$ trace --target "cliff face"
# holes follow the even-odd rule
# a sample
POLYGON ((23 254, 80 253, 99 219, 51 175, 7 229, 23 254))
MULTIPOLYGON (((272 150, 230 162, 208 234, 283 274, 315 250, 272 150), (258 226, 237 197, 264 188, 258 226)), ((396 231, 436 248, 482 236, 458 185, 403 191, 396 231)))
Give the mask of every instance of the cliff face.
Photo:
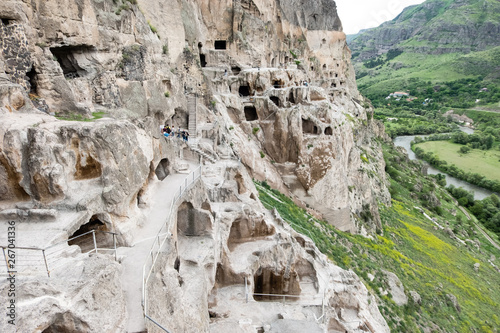
MULTIPOLYGON (((21 246, 46 246, 65 239, 87 221, 98 217, 106 229, 117 232, 118 243, 125 248, 139 240, 136 231, 148 227, 148 208, 157 183, 167 175, 186 168, 185 159, 203 158, 216 164, 207 167, 202 178, 209 190, 208 202, 247 203, 243 193, 252 194, 253 214, 261 214, 265 209, 256 201, 251 177, 266 181, 339 228, 353 232, 373 232, 380 224, 376 200, 389 204, 381 152, 373 138, 384 135, 372 119, 368 105, 357 90, 350 57, 334 2, 326 0, 309 2, 244 0, 238 1, 191 1, 115 0, 35 1, 3 1, 0 5, 0 117, 0 201, 5 217, 21 219, 45 209, 58 211, 50 230, 36 239, 21 240, 21 246), (165 140, 157 129, 166 123, 190 130, 191 146, 165 140), (107 116, 91 122, 60 121, 54 114, 76 119, 96 116, 98 112, 107 116), (242 161, 238 173, 229 172, 226 165, 216 162, 220 159, 242 161), (209 185, 211 177, 222 177, 222 188, 219 182, 209 185), (242 191, 241 177, 247 180, 242 191)), ((196 264, 194 258, 184 258, 182 262, 211 267, 190 282, 206 297, 217 281, 217 264, 238 261, 225 256, 228 234, 218 235, 220 220, 212 219, 208 246, 216 255, 196 264)), ((363 290, 355 303, 347 307, 357 311, 355 316, 384 332, 388 328, 375 307, 368 305, 366 291, 355 275, 343 281, 363 290)), ((198 306, 208 310, 208 302, 192 307, 186 307, 183 318, 196 317, 204 332, 211 328, 206 313, 197 316, 198 306)), ((339 317, 333 309, 344 307, 332 297, 331 327, 349 330, 349 316, 339 317)), ((270 260, 265 269, 275 272, 290 269, 285 260, 270 260)), ((51 319, 23 318, 25 327, 50 325, 51 319)), ((250 263, 234 274, 253 275, 265 268, 250 263)), ((226 222, 227 228, 243 217, 229 214, 226 222)), ((270 238, 291 237, 282 229, 279 233, 269 233, 270 238)), ((180 272, 177 268, 174 278, 192 276, 193 271, 180 272)), ((306 254, 297 249, 294 262, 301 262, 306 254)), ((324 264, 325 274, 338 268, 324 264)), ((279 241, 269 252, 281 251, 279 241)), ((117 325, 122 325, 123 317, 114 317, 117 325)), ((115 293, 118 302, 123 302, 121 294, 115 293)), ((79 325, 95 332, 93 326, 79 325)), ((201 193, 193 202, 201 200, 201 193)))

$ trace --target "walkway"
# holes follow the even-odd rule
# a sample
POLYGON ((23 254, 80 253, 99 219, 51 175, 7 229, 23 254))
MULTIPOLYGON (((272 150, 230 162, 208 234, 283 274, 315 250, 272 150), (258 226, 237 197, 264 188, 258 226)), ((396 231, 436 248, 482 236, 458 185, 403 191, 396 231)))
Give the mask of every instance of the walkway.
MULTIPOLYGON (((132 247, 123 247, 118 249, 118 256, 124 258, 121 263, 123 268, 122 277, 122 287, 125 292, 127 305, 128 319, 127 332, 132 333, 145 332, 146 330, 143 314, 142 301, 142 269, 151 248, 153 241, 168 215, 171 202, 180 185, 183 184, 184 180, 188 175, 184 174, 174 174, 169 176, 157 184, 150 194, 152 199, 150 205, 149 212, 146 213, 147 221, 143 227, 135 231, 135 241, 132 247)), ((190 172, 198 166, 194 163, 189 163, 190 172)))

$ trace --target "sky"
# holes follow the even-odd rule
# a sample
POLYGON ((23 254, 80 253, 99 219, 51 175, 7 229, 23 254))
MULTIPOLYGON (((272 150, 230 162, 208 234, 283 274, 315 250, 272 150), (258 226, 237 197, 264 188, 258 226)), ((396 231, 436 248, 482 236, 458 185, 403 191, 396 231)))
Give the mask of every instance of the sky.
POLYGON ((384 22, 391 20, 397 16, 406 7, 415 4, 419 4, 425 1, 423 0, 336 0, 337 8, 343 27, 344 32, 347 34, 354 34, 360 31, 359 30, 378 26, 384 22))

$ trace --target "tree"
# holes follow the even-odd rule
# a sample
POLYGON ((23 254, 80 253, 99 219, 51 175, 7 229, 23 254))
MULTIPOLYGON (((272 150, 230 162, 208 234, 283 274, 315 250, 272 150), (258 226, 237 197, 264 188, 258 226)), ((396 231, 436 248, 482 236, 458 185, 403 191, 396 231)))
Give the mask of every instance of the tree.
POLYGON ((463 154, 466 154, 472 149, 467 146, 461 146, 459 152, 463 154))

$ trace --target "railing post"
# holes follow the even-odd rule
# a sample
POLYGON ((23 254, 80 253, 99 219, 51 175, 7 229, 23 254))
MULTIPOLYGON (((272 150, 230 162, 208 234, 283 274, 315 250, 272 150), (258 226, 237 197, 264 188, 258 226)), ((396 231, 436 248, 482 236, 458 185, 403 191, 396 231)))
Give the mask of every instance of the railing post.
POLYGON ((5 252, 5 248, 3 246, 2 249, 3 253, 6 266, 7 272, 8 274, 9 272, 8 259, 5 252))
POLYGON ((286 296, 284 294, 283 296, 283 305, 285 305, 285 300, 286 296))
POLYGON ((48 277, 50 278, 50 272, 49 270, 47 261, 45 253, 45 249, 42 249, 43 258, 44 258, 45 265, 47 272, 48 277))
POLYGON ((116 237, 115 233, 113 233, 113 237, 114 249, 115 257, 115 261, 117 261, 117 254, 116 241, 116 237))
POLYGON ((98 253, 97 249, 97 245, 95 233, 95 230, 92 231, 93 236, 93 240, 95 249, 95 252, 98 253))
POLYGON ((245 300, 247 304, 248 302, 248 291, 247 282, 247 278, 245 275, 245 300))

